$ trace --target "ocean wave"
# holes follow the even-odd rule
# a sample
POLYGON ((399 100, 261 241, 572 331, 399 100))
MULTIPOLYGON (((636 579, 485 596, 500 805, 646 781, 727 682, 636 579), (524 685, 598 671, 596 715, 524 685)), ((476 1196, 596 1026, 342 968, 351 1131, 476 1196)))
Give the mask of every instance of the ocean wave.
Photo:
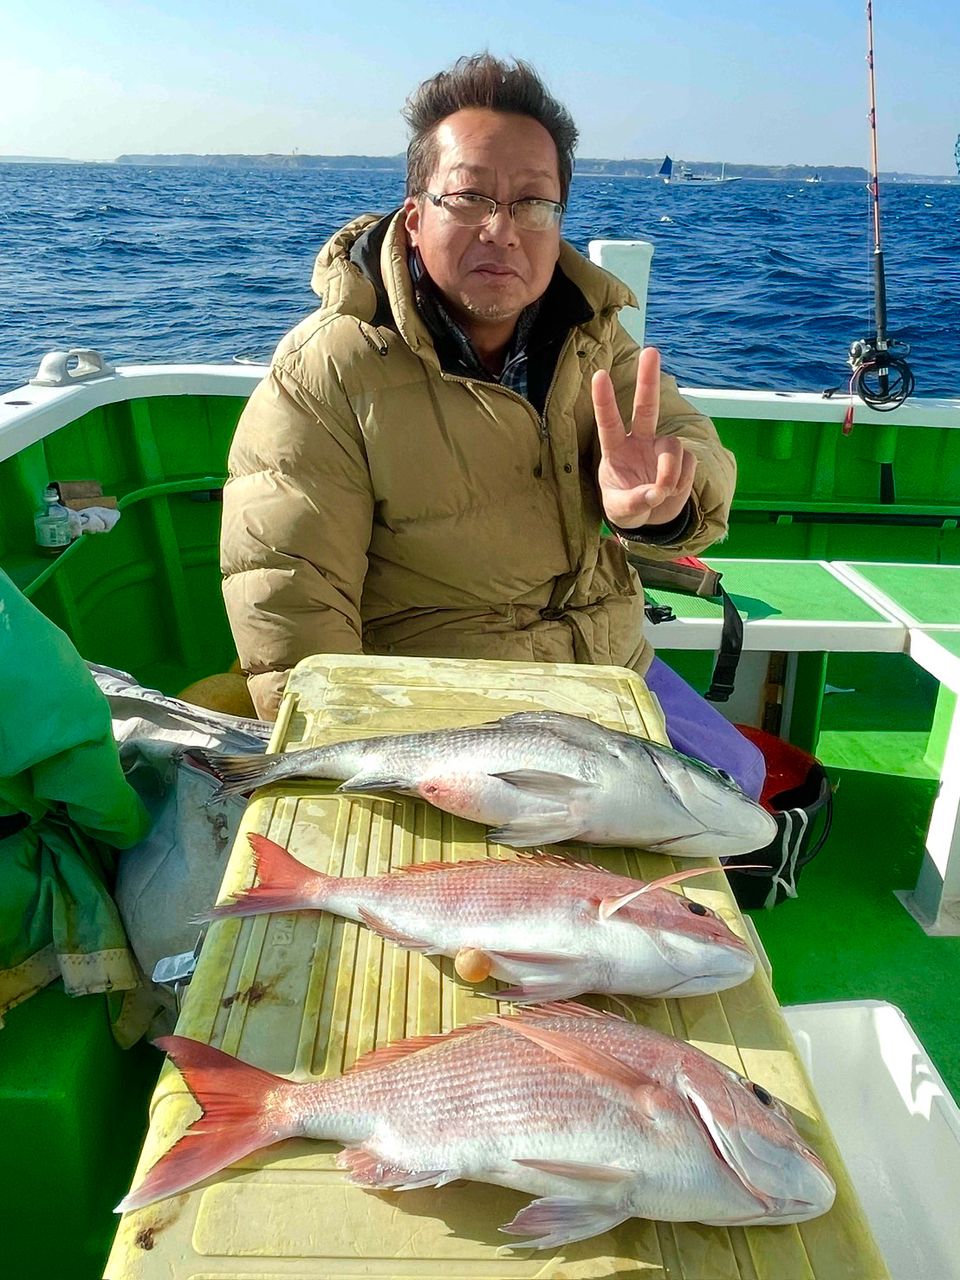
MULTIPOLYGON (((229 360, 237 352, 270 352, 285 331, 318 305, 309 282, 316 251, 341 224, 361 211, 389 211, 403 202, 403 178, 395 172, 276 171, 270 172, 95 166, 7 166, 0 181, 0 275, 12 300, 0 320, 0 381, 9 388, 31 377, 44 350, 66 343, 98 345, 112 360, 229 360)), ((872 248, 869 197, 860 184, 739 183, 728 188, 687 190, 658 183, 583 177, 574 184, 563 233, 584 252, 590 239, 645 239, 655 244, 647 311, 647 338, 661 345, 667 366, 690 384, 818 389, 845 380, 848 343, 866 334, 872 319, 872 248)), ((960 188, 895 185, 883 190, 889 331, 911 342, 921 395, 948 395, 960 387, 960 359, 954 320, 960 309, 960 188)))

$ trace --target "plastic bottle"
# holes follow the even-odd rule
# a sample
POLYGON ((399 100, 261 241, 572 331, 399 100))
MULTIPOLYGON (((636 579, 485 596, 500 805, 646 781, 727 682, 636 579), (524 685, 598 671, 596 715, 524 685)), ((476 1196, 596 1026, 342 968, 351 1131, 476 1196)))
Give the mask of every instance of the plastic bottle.
POLYGON ((71 538, 70 522, 68 509, 60 502, 58 490, 50 484, 43 492, 43 506, 35 515, 35 537, 38 550, 45 555, 56 556, 70 544, 71 538))

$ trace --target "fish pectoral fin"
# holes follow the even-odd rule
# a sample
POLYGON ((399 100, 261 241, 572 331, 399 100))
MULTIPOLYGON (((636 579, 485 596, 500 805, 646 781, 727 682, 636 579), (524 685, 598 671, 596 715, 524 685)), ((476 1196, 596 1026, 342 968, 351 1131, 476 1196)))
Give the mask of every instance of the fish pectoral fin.
POLYGON ((523 1002, 530 1001, 557 1000, 580 994, 587 988, 588 975, 587 962, 582 955, 494 951, 487 952, 494 962, 503 961, 509 964, 521 964, 533 968, 534 972, 523 979, 521 984, 504 988, 490 993, 495 999, 523 1002))
POLYGON ((377 777, 365 776, 360 774, 344 781, 336 789, 337 794, 346 792, 357 793, 392 791, 407 793, 415 791, 417 784, 413 780, 396 777, 377 777))
POLYGON ((523 984, 500 988, 490 991, 477 991, 475 994, 501 1002, 511 1002, 521 1004, 539 1004, 546 1001, 560 1001, 567 1000, 584 993, 585 987, 584 982, 557 978, 544 981, 533 979, 523 984))
POLYGON ((490 957, 512 963, 555 968, 581 963, 585 958, 581 955, 566 953, 531 952, 495 950, 485 946, 484 950, 490 957))
POLYGON ((577 778, 545 771, 526 769, 490 774, 528 796, 544 801, 544 807, 538 812, 524 814, 497 828, 488 832, 488 840, 517 847, 527 847, 573 839, 581 832, 582 821, 573 819, 569 811, 570 802, 594 790, 591 784, 577 778))
POLYGON ((363 923, 380 936, 406 949, 418 951, 424 954, 442 954, 432 941, 415 938, 400 931, 364 907, 359 907, 358 913, 363 923))
POLYGON ((612 1229, 631 1215, 619 1206, 593 1202, 573 1197, 550 1197, 535 1200, 523 1209, 507 1224, 499 1229, 506 1234, 536 1238, 525 1240, 522 1247, 543 1248, 558 1247, 595 1236, 612 1229))
POLYGON ((347 1171, 349 1181, 360 1186, 383 1189, 407 1190, 441 1186, 462 1176, 458 1171, 444 1170, 414 1171, 397 1165, 379 1154, 372 1148, 362 1146, 343 1149, 336 1157, 337 1166, 347 1171))
POLYGON ((652 1118, 660 1109, 663 1089, 656 1081, 606 1051, 587 1044, 564 1032, 516 1017, 493 1016, 492 1020, 513 1033, 524 1036, 575 1069, 604 1084, 622 1087, 646 1115, 652 1118))
POLYGON ((487 832, 488 841, 521 848, 575 839, 581 830, 581 824, 573 821, 565 808, 556 807, 546 812, 525 815, 487 832))
POLYGON ((566 802, 578 795, 595 790, 594 785, 579 778, 548 771, 529 769, 521 769, 495 773, 491 775, 524 792, 547 799, 566 802))
MULTIPOLYGON (((650 852, 670 851, 675 844, 702 838, 706 832, 706 828, 701 827, 697 831, 664 838, 656 841, 645 842, 642 847, 650 852)), ((689 856, 706 856, 708 851, 694 853, 689 856)))
POLYGON ((572 1161, 561 1161, 530 1159, 516 1159, 515 1163, 549 1174, 585 1181, 595 1181, 607 1183, 617 1183, 636 1177, 636 1172, 619 1167, 572 1161))

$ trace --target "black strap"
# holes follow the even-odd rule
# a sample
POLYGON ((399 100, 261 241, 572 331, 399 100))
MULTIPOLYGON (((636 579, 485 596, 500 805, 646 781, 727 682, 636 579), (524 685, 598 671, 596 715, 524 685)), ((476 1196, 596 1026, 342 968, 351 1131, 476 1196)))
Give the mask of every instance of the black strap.
POLYGON ((721 641, 710 686, 704 695, 706 699, 715 702, 727 702, 733 692, 736 673, 742 649, 743 633, 743 624, 739 613, 723 586, 718 586, 718 593, 722 600, 723 612, 723 623, 721 641))

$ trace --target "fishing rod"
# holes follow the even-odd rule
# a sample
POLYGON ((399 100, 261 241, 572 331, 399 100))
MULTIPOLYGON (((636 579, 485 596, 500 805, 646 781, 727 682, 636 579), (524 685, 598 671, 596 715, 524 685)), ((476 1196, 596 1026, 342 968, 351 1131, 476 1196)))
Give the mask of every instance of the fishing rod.
MULTIPOLYGON (((869 103, 868 119, 871 132, 871 180, 867 188, 870 193, 872 210, 874 301, 874 331, 866 337, 854 340, 849 347, 848 361, 853 371, 850 383, 851 394, 855 393, 874 410, 889 411, 899 406, 914 392, 915 378, 904 357, 910 350, 909 345, 887 336, 886 292, 881 231, 878 151, 877 134, 872 0, 866 0, 869 103), (893 348, 904 354, 895 354, 893 348)), ((847 414, 852 422, 852 409, 847 414)))

